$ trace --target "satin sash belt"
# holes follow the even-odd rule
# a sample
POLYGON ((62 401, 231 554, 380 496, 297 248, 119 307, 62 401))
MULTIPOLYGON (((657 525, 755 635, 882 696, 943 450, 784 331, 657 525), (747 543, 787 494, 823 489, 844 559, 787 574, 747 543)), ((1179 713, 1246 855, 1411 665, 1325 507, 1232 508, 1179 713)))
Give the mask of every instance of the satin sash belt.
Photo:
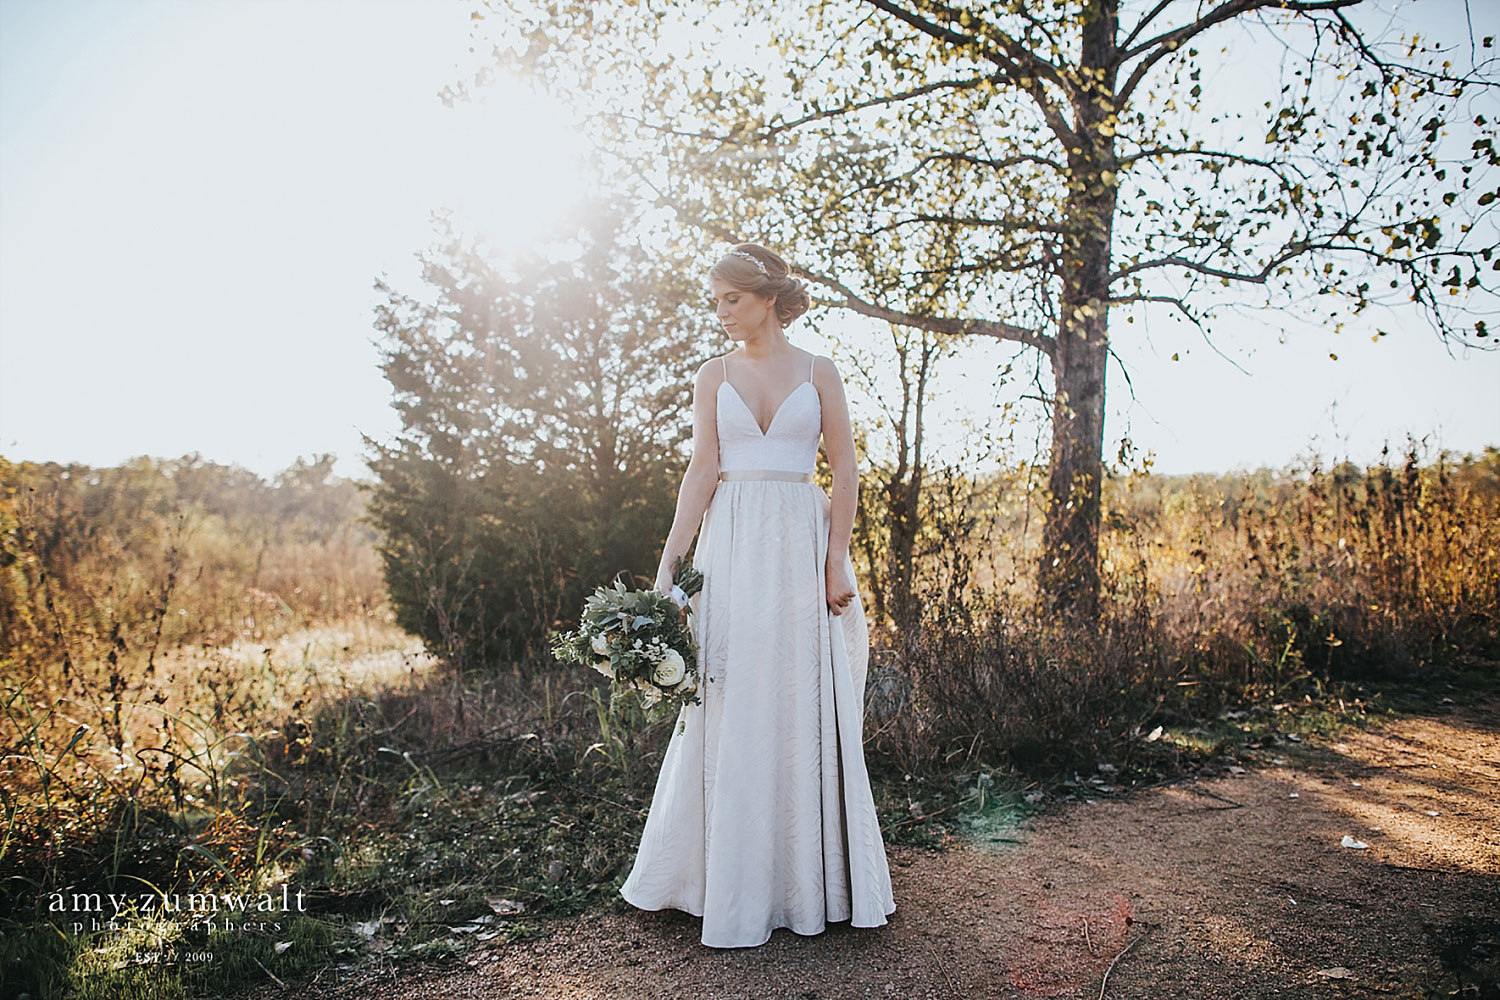
POLYGON ((812 473, 802 473, 780 470, 721 470, 719 474, 719 481, 750 480, 769 480, 812 483, 814 481, 812 473))

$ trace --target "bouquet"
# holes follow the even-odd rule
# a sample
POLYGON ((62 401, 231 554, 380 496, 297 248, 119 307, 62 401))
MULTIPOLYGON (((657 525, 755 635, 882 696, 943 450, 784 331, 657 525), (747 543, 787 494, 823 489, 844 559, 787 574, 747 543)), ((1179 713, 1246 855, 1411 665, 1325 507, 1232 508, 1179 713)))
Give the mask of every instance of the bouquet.
POLYGON ((674 561, 672 596, 653 590, 627 590, 618 577, 612 587, 599 587, 586 602, 577 630, 554 635, 552 651, 559 660, 589 665, 611 679, 611 709, 624 696, 636 694, 649 722, 671 717, 687 704, 701 704, 697 694, 699 676, 696 645, 684 610, 688 598, 702 589, 703 576, 679 557, 674 561))

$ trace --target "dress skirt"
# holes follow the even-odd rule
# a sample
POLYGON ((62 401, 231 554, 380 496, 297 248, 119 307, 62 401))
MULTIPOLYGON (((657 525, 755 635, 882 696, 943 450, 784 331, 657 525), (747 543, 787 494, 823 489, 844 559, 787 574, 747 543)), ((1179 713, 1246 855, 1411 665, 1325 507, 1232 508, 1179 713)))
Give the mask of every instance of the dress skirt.
POLYGON ((824 589, 831 506, 827 493, 810 481, 720 481, 704 516, 692 564, 704 574, 704 588, 692 598, 694 636, 699 645, 700 705, 685 706, 668 745, 633 867, 619 892, 640 909, 676 908, 703 918, 701 943, 728 949, 764 944, 779 926, 807 936, 823 932, 828 922, 850 920, 853 927, 878 927, 895 908, 889 870, 863 753, 862 719, 869 644, 865 613, 858 595, 836 616, 828 608, 824 589))

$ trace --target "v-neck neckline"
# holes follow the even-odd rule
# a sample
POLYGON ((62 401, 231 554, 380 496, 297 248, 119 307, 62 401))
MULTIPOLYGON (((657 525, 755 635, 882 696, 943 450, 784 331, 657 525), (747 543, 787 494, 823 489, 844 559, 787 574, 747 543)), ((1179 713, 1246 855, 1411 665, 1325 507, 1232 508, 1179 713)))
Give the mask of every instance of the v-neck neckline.
POLYGON ((789 392, 776 409, 768 426, 762 430, 754 413, 737 389, 726 377, 720 386, 728 386, 751 419, 752 424, 756 426, 761 438, 767 438, 788 401, 805 385, 813 385, 812 380, 805 380, 797 385, 789 392))

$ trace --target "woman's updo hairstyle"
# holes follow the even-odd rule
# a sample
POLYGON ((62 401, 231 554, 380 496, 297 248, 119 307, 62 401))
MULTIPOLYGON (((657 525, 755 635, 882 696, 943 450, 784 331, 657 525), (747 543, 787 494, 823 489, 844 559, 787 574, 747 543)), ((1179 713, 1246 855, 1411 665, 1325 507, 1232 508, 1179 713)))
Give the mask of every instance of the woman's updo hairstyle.
POLYGON ((709 270, 710 278, 720 278, 735 288, 768 298, 775 295, 775 311, 778 321, 784 326, 801 316, 810 308, 811 300, 806 282, 792 276, 790 267, 782 257, 770 249, 755 243, 740 243, 730 250, 709 270))

